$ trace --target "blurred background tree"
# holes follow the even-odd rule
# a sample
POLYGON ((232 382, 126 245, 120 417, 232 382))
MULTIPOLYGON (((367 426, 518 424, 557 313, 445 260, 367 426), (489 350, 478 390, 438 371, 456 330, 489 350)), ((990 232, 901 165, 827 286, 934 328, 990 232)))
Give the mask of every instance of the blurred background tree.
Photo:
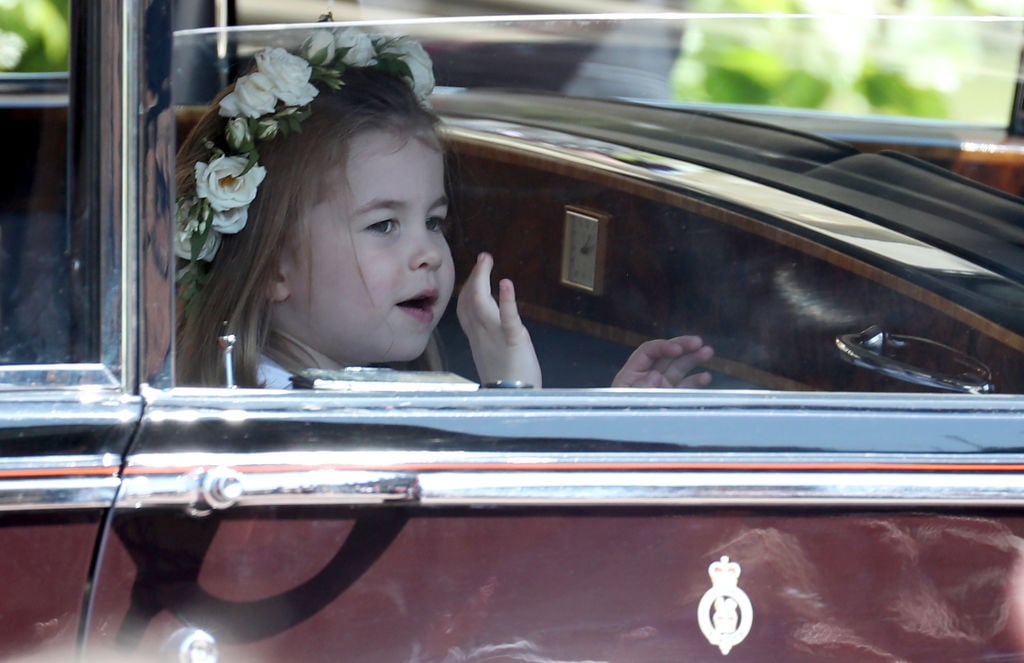
POLYGON ((0 72, 67 72, 70 31, 68 19, 69 13, 69 0, 0 0, 0 72))
POLYGON ((979 17, 995 15, 1018 19, 1024 15, 1022 0, 741 0, 691 0, 689 9, 709 15, 690 23, 683 40, 682 53, 673 74, 673 95, 687 101, 764 105, 824 110, 842 113, 896 115, 1006 125, 1024 36, 1024 24, 1019 20, 995 21, 979 17), (761 14, 757 19, 720 15, 735 13, 761 14), (890 16, 883 20, 872 18, 876 13, 890 16))

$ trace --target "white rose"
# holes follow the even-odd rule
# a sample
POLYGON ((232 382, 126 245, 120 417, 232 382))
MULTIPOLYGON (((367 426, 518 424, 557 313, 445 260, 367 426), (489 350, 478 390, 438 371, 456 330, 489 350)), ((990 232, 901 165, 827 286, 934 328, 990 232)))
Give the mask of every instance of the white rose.
POLYGON ((357 67, 368 67, 377 64, 376 51, 370 36, 356 28, 349 28, 335 34, 335 44, 338 49, 348 49, 341 60, 347 65, 357 67))
POLYGON ((179 228, 175 234, 174 250, 177 257, 187 260, 191 258, 191 238, 194 230, 187 226, 183 228, 179 228))
POLYGON ((246 226, 248 205, 220 212, 214 212, 212 220, 212 225, 215 230, 224 234, 234 234, 240 232, 246 226))
POLYGON ((409 69, 412 77, 411 86, 418 99, 424 100, 433 89, 435 83, 431 59, 420 43, 407 37, 401 37, 388 43, 384 52, 397 54, 405 62, 409 69))
POLYGON ((275 138, 279 130, 278 122, 271 118, 263 118, 258 121, 256 128, 256 137, 260 140, 269 140, 275 138))
POLYGON ((246 173, 242 174, 247 162, 243 157, 220 156, 209 163, 199 162, 195 163, 196 195, 207 200, 215 211, 221 212, 248 205, 255 197, 258 187, 265 177, 266 172, 264 168, 258 165, 253 167, 246 173))
POLYGON ((313 65, 325 65, 330 63, 334 59, 336 51, 335 40, 334 36, 331 32, 324 30, 318 30, 313 32, 302 45, 301 51, 306 60, 313 65))
POLYGON ((248 128, 248 122, 244 119, 240 117, 233 117, 228 122, 226 128, 226 136, 228 144, 233 148, 240 151, 244 145, 252 140, 248 128))
POLYGON ((316 87, 309 83, 312 70, 310 64, 303 58, 292 54, 279 47, 271 47, 258 52, 255 57, 259 71, 271 81, 271 88, 276 97, 289 106, 302 106, 310 103, 318 94, 316 87))
POLYGON ((271 79, 259 71, 239 78, 235 85, 234 90, 223 98, 220 103, 219 114, 224 117, 237 117, 241 116, 256 118, 273 112, 277 103, 277 99, 271 79))
MULTIPOLYGON (((192 220, 185 228, 181 229, 176 233, 175 250, 175 254, 182 259, 188 260, 192 260, 191 249, 191 242, 193 234, 198 231, 198 223, 192 220)), ((215 256, 220 246, 221 240, 221 234, 215 230, 211 229, 208 234, 204 245, 196 259, 203 261, 211 261, 215 256)))
POLYGON ((218 251, 221 244, 222 235, 215 230, 211 229, 208 234, 204 245, 196 259, 202 261, 212 261, 218 251))

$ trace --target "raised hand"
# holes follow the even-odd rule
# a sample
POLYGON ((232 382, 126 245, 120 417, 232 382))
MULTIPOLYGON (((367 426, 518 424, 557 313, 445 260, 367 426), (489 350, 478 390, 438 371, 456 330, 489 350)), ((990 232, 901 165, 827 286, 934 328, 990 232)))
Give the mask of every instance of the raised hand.
POLYGON ((461 326, 469 341, 474 362, 482 384, 520 381, 538 388, 541 387, 541 371, 530 336, 518 314, 513 283, 507 279, 500 279, 497 303, 491 293, 490 278, 493 265, 492 255, 481 253, 458 298, 457 315, 461 326))
POLYGON ((709 385, 711 379, 710 372, 691 373, 695 368, 709 360, 714 354, 712 348, 704 344, 699 336, 681 336, 670 339, 660 339, 644 342, 631 355, 612 381, 612 387, 639 387, 662 388, 701 387, 709 385))

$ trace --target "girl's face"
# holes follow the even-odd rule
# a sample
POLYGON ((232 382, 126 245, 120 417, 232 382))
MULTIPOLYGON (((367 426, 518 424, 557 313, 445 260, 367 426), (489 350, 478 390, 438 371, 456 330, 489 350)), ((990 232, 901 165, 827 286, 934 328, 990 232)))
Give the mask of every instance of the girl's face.
POLYGON ((273 329, 288 333, 341 366, 412 360, 421 355, 451 296, 454 283, 454 268, 451 253, 443 232, 447 213, 442 153, 416 138, 403 138, 376 129, 359 134, 351 140, 346 170, 327 174, 349 186, 339 185, 327 199, 310 208, 307 218, 310 245, 306 251, 285 250, 277 278, 271 289, 273 329))

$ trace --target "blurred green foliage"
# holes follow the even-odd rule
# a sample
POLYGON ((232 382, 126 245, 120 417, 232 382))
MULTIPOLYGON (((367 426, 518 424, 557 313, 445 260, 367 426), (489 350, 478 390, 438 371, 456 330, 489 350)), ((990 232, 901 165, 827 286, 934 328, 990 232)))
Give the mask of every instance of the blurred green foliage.
POLYGON ((875 62, 867 61, 862 73, 855 83, 854 89, 863 95, 874 111, 884 114, 939 118, 948 117, 948 107, 942 94, 936 90, 917 87, 911 84, 904 75, 894 71, 881 69, 875 62))
POLYGON ((67 71, 68 65, 70 34, 69 23, 69 0, 0 0, 0 71, 27 72, 56 72, 67 71))
POLYGON ((673 75, 673 91, 677 99, 688 101, 817 109, 856 114, 867 113, 995 123, 1007 122, 1024 35, 1022 22, 952 21, 935 17, 997 15, 1020 18, 1024 13, 1022 0, 788 0, 691 0, 689 9, 701 13, 753 14, 757 17, 724 16, 701 18, 688 22, 681 54, 673 75), (871 14, 886 14, 896 19, 876 20, 871 14))

